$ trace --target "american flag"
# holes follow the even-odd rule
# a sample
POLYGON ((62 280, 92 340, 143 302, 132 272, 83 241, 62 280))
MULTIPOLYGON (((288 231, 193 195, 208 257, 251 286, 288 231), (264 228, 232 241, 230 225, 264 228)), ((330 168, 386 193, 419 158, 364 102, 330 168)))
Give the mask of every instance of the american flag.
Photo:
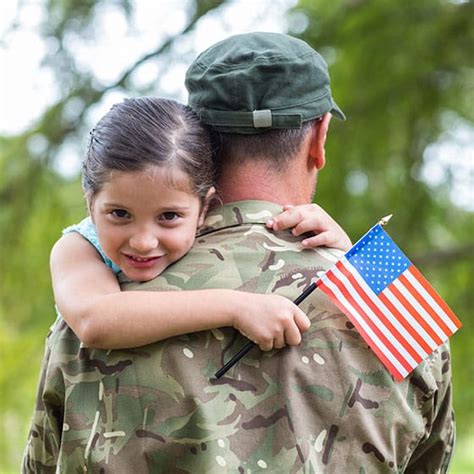
POLYGON ((364 339, 397 381, 401 381, 418 365, 462 325, 452 311, 418 270, 383 229, 379 223, 370 230, 332 267, 321 277, 317 284, 348 317, 364 339))

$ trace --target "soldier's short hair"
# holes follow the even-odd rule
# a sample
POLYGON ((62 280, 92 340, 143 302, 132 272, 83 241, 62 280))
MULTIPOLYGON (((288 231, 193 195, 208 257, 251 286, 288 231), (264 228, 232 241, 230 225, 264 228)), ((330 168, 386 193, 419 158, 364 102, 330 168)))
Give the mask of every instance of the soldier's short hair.
POLYGON ((316 120, 312 120, 304 123, 300 129, 274 129, 258 134, 223 133, 215 131, 211 134, 216 157, 217 173, 219 176, 224 159, 226 166, 230 164, 242 164, 248 162, 259 162, 267 164, 269 169, 278 172, 284 170, 301 147, 316 120))

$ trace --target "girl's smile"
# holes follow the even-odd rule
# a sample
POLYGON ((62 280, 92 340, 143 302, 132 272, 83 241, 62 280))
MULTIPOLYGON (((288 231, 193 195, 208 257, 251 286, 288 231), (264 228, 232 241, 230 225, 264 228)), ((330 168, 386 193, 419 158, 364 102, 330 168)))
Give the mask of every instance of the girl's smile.
POLYGON ((125 254, 123 254, 125 258, 129 260, 130 265, 135 267, 138 268, 151 268, 159 258, 163 257, 163 254, 162 256, 150 257, 146 257, 146 258, 125 254))

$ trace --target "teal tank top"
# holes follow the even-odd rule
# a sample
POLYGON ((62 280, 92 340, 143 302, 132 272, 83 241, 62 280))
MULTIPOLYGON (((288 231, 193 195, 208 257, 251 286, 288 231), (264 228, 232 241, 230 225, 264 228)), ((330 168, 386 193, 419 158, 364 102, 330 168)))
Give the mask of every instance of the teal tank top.
POLYGON ((92 221, 90 217, 87 217, 80 222, 80 223, 72 225, 66 228, 61 233, 66 234, 73 232, 77 232, 78 233, 91 243, 101 256, 104 262, 113 272, 117 274, 121 271, 119 267, 114 263, 110 260, 104 252, 99 242, 96 228, 92 221))

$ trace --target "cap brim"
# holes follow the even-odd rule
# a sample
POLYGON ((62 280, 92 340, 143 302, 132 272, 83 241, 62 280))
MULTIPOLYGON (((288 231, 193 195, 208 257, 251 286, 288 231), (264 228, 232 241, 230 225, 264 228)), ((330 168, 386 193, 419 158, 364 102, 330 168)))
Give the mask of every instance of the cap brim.
POLYGON ((332 99, 332 106, 333 106, 330 112, 339 119, 343 121, 347 120, 345 115, 338 105, 332 99))

